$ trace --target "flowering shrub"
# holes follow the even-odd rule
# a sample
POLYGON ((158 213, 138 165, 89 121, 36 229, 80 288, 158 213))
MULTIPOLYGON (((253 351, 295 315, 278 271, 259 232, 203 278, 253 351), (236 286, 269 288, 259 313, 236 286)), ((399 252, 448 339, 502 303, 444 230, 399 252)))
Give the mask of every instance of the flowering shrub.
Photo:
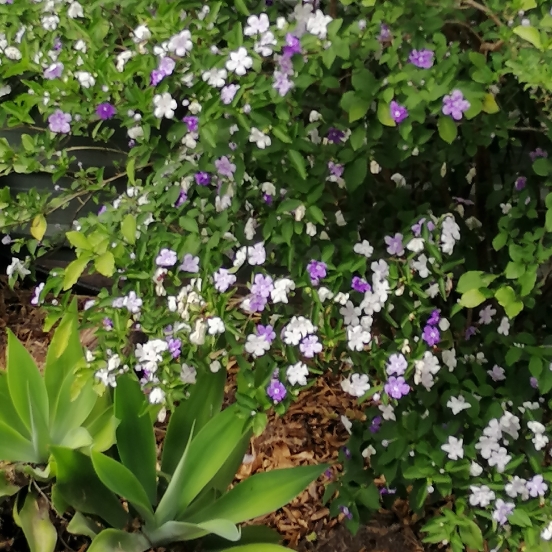
MULTIPOLYGON (((100 345, 87 359, 100 385, 114 387, 121 372, 136 372, 151 403, 166 408, 185 397, 200 372, 216 372, 238 362, 237 402, 255 413, 255 430, 262 431, 270 407, 281 413, 317 374, 330 370, 343 373, 342 389, 366 404, 366 423, 351 426, 351 441, 344 453, 345 471, 333 512, 343 511, 352 529, 383 502, 405 495, 418 513, 433 503, 439 515, 425 526, 428 542, 447 542, 455 550, 484 548, 545 550, 552 535, 552 510, 547 502, 549 395, 552 385, 547 309, 552 197, 547 191, 549 133, 549 16, 544 2, 534 0, 438 2, 351 1, 311 3, 195 3, 135 2, 131 5, 48 1, 0 5, 3 24, 0 121, 3 126, 29 128, 19 144, 0 141, 3 174, 44 172, 73 179, 62 199, 32 192, 14 197, 4 188, 0 224, 6 233, 31 222, 30 255, 41 255, 57 242, 45 236, 48 214, 87 192, 113 191, 113 201, 78 221, 66 236, 78 257, 36 290, 35 302, 70 289, 86 269, 114 278, 84 313, 84 322, 99 326, 100 345), (104 178, 103 168, 73 168, 70 148, 63 147, 67 135, 93 137, 100 147, 122 127, 129 137, 119 147, 128 154, 115 177, 104 178), (117 181, 129 184, 121 195, 112 188, 117 181), (386 485, 379 490, 372 481, 383 474, 386 485)), ((7 272, 13 281, 28 271, 25 261, 15 257, 7 272)), ((64 293, 59 306, 49 305, 51 325, 69 300, 64 293)))

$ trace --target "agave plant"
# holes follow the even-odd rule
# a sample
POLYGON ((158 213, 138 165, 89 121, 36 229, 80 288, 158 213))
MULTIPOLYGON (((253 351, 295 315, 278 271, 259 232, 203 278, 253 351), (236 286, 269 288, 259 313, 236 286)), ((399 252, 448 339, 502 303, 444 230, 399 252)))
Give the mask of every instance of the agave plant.
POLYGON ((115 439, 116 420, 113 414, 113 406, 108 396, 99 397, 93 387, 94 383, 91 378, 80 378, 77 371, 86 363, 79 338, 77 305, 74 300, 59 324, 48 350, 43 375, 39 370, 34 360, 21 342, 8 329, 8 342, 5 371, 0 371, 0 463, 4 466, 0 473, 0 499, 17 494, 14 510, 14 519, 22 528, 32 552, 49 552, 55 549, 57 533, 49 518, 49 504, 35 490, 27 491, 29 481, 49 483, 52 477, 49 461, 52 447, 61 446, 69 450, 103 451, 111 447, 115 439))
POLYGON ((168 426, 161 459, 161 470, 157 469, 156 440, 149 407, 138 382, 129 375, 119 377, 114 395, 115 413, 119 421, 115 450, 108 455, 94 449, 88 454, 59 445, 52 449, 56 464, 57 491, 76 512, 67 530, 94 538, 88 552, 142 552, 153 547, 212 536, 202 542, 203 549, 226 550, 234 542, 233 552, 274 552, 286 549, 274 543, 274 535, 253 527, 240 529, 239 524, 278 509, 290 501, 324 471, 325 466, 311 466, 283 469, 255 475, 227 490, 242 460, 251 435, 252 415, 245 415, 236 404, 221 411, 225 373, 199 375, 190 398, 175 409, 168 426), (129 506, 128 511, 122 505, 123 499, 129 506), (127 531, 132 520, 132 532, 127 531))

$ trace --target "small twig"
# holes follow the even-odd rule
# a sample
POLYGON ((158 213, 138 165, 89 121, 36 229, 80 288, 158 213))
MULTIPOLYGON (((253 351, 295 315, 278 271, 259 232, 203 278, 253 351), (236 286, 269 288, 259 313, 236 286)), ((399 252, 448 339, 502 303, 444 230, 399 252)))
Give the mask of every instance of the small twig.
POLYGON ((126 153, 122 150, 119 150, 111 148, 107 148, 98 146, 75 146, 73 147, 65 148, 62 150, 66 152, 77 151, 83 151, 92 150, 108 152, 121 153, 126 153))
POLYGON ((497 26, 502 27, 504 25, 496 15, 486 6, 474 0, 462 0, 462 4, 473 8, 486 14, 489 18, 493 20, 497 26))

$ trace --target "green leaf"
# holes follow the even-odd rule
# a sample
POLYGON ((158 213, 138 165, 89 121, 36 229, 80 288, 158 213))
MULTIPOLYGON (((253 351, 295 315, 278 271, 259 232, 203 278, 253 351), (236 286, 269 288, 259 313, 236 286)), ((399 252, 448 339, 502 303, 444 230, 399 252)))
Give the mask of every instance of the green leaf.
POLYGON ((364 157, 360 157, 350 164, 348 164, 344 172, 344 178, 347 189, 350 193, 354 191, 365 182, 368 170, 368 160, 364 157))
POLYGON ((117 384, 114 401, 116 418, 120 420, 116 433, 117 439, 117 448, 122 462, 137 478, 145 490, 151 504, 157 504, 156 462, 157 464, 156 444, 153 426, 149 413, 145 411, 148 404, 138 382, 129 375, 123 375, 117 379, 117 384))
POLYGON ((500 111, 500 109, 496 101, 494 94, 489 93, 484 95, 482 106, 482 111, 488 114, 492 114, 496 113, 500 111))
POLYGON ((377 115, 378 120, 382 125, 391 127, 395 127, 396 123, 391 116, 390 111, 390 107, 388 103, 379 101, 381 102, 378 102, 377 115))
POLYGON ((34 448, 32 442, 25 438, 17 431, 12 427, 3 421, 0 421, 0 460, 6 462, 21 462, 38 463, 41 459, 37 456, 34 448))
POLYGON ((32 425, 30 403, 32 403, 36 420, 39 425, 38 429, 47 428, 49 419, 49 403, 45 383, 31 355, 12 332, 8 329, 7 368, 7 381, 10 394, 14 407, 27 429, 32 432, 32 425))
POLYGON ((38 497, 33 493, 28 493, 22 508, 19 512, 16 511, 17 505, 14 508, 14 518, 16 522, 22 529, 26 539, 27 544, 31 552, 54 552, 57 542, 57 533, 56 529, 50 520, 48 503, 46 499, 42 497, 38 497))
POLYGON ((460 305, 467 308, 472 308, 476 307, 485 301, 486 297, 477 289, 471 289, 464 293, 461 298, 459 302, 460 305))
POLYGON ((215 502, 191 517, 190 521, 199 522, 214 518, 222 518, 236 523, 240 523, 273 512, 290 502, 326 469, 328 465, 320 465, 316 466, 303 466, 286 469, 278 469, 256 474, 241 482, 215 502))
POLYGON ((372 483, 366 487, 360 489, 357 493, 357 498, 360 503, 367 508, 374 510, 379 510, 381 506, 380 495, 379 491, 375 484, 372 483))
POLYGON ((495 296, 500 305, 504 308, 506 313, 509 318, 513 318, 519 314, 523 308, 523 302, 518 300, 514 291, 510 286, 503 286, 496 291, 495 296))
POLYGON ((93 440, 92 450, 102 452, 109 449, 116 441, 116 430, 120 422, 113 414, 114 411, 113 406, 109 406, 100 414, 92 419, 86 421, 85 426, 93 440))
POLYGON ((56 488, 65 501, 76 510, 82 513, 96 515, 103 519, 112 526, 118 528, 124 528, 128 520, 128 516, 118 499, 101 481, 96 474, 90 458, 80 452, 63 447, 52 446, 51 451, 56 464, 56 488))
POLYGON ((466 519, 464 523, 459 524, 458 531, 463 544, 467 546, 471 550, 484 551, 484 539, 480 528, 474 521, 466 519))
POLYGON ((0 470, 0 499, 6 497, 10 497, 17 493, 21 488, 21 486, 13 484, 8 477, 5 470, 0 470))
POLYGON ((547 232, 552 232, 552 209, 548 209, 546 213, 545 220, 545 228, 547 232))
POLYGON ((515 526, 522 527, 532 527, 533 523, 526 511, 520 508, 516 508, 512 514, 508 518, 508 523, 515 526))
POLYGON ((146 537, 140 533, 131 533, 114 529, 106 529, 97 535, 86 552, 144 552, 150 549, 150 544, 146 537))
POLYGON ((64 277, 63 286, 63 290, 65 291, 71 288, 79 279, 86 268, 91 258, 87 255, 84 255, 74 260, 66 267, 64 277))
POLYGON ((514 34, 515 34, 524 40, 530 43, 538 49, 541 50, 543 49, 542 43, 539 31, 535 27, 529 26, 519 25, 513 29, 514 34))
POLYGON ((358 120, 363 118, 369 110, 371 103, 371 101, 367 99, 364 99, 356 95, 349 109, 349 122, 351 123, 358 120))
POLYGON ((22 145, 25 151, 30 152, 34 150, 34 141, 31 136, 27 134, 22 134, 21 139, 22 145))
POLYGON ((136 183, 135 176, 135 165, 136 161, 134 157, 130 157, 128 161, 126 169, 128 180, 131 185, 133 185, 136 183))
POLYGON ((539 158, 535 160, 532 166, 535 173, 540 176, 547 176, 550 171, 550 161, 546 158, 539 158))
POLYGON ((113 492, 131 503, 141 516, 144 521, 149 524, 154 524, 153 511, 151 504, 144 489, 134 474, 127 468, 115 460, 101 453, 92 451, 91 456, 92 462, 97 475, 104 485, 113 492))
POLYGON ((68 231, 70 232, 66 232, 66 236, 70 243, 73 247, 85 250, 92 250, 92 246, 86 237, 82 232, 72 231, 68 231))
POLYGON ((10 394, 8 386, 8 380, 6 371, 0 370, 0 422, 3 422, 22 435, 25 439, 30 440, 31 435, 30 432, 22 421, 14 407, 10 394))
MULTIPOLYGON (((248 431, 243 437, 240 442, 238 442, 234 450, 228 458, 228 459, 210 482, 209 485, 221 493, 227 492, 229 486, 235 478, 236 473, 243 462, 243 459, 248 449, 253 431, 248 431)), ((258 412, 254 418, 254 422, 263 415, 258 412)))
POLYGON ((297 171, 300 176, 303 180, 306 180, 307 176, 305 161, 301 153, 295 150, 288 150, 289 159, 291 163, 297 171))
POLYGON ((240 539, 240 529, 233 523, 224 519, 211 519, 205 522, 196 524, 187 522, 169 521, 154 531, 146 531, 146 535, 150 541, 155 546, 161 546, 170 544, 175 542, 193 540, 211 534, 219 536, 226 540, 235 542, 240 539))
POLYGON ((193 427, 196 434, 216 414, 220 411, 224 396, 224 387, 226 380, 226 370, 222 369, 215 373, 204 371, 198 372, 196 384, 191 388, 189 398, 178 405, 171 415, 163 446, 161 470, 168 474, 173 474, 184 451, 193 427))
POLYGON ((488 287, 498 276, 481 271, 469 271, 462 274, 456 287, 456 291, 459 293, 464 293, 470 290, 488 287))
POLYGON ((128 213, 124 218, 121 225, 121 231, 123 236, 127 243, 133 245, 136 240, 136 217, 128 213))
POLYGON ((81 535, 89 537, 90 539, 94 539, 99 532, 101 528, 91 520, 79 512, 76 512, 71 520, 67 526, 67 532, 77 535, 81 535))
MULTIPOLYGON (((184 462, 178 466, 156 513, 156 519, 160 524, 173 519, 183 516, 186 509, 226 462, 240 440, 247 431, 250 420, 245 420, 236 415, 239 411, 236 404, 215 415, 198 433, 192 440, 188 448, 184 462)), ((225 516, 210 516, 210 520, 216 517, 226 519, 225 516)))
POLYGON ((104 276, 108 277, 112 276, 115 270, 115 259, 113 253, 108 251, 98 257, 95 261, 95 267, 98 272, 104 276))
POLYGON ((453 119, 448 116, 440 116, 438 122, 438 128, 439 136, 447 143, 451 145, 456 138, 458 131, 457 126, 453 119))

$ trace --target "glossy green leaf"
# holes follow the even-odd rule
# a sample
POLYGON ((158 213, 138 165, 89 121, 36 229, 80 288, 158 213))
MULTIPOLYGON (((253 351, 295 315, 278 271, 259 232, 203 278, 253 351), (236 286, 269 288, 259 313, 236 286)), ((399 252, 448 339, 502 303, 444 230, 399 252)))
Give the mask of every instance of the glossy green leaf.
POLYGON ((464 293, 461 298, 459 302, 460 305, 467 308, 474 308, 484 302, 486 298, 478 289, 471 289, 464 293))
POLYGON ((469 271, 462 274, 458 281, 456 288, 458 293, 464 293, 472 289, 477 289, 486 287, 495 280, 498 276, 480 271, 469 271))
POLYGON ((350 107, 349 112, 349 122, 351 123, 358 120, 363 118, 369 110, 371 104, 371 100, 356 96, 350 107))
POLYGON ((391 116, 390 111, 390 107, 388 103, 380 101, 378 102, 377 115, 378 120, 382 125, 390 127, 395 127, 396 123, 391 116))
MULTIPOLYGON (((248 450, 253 431, 247 431, 235 448, 224 464, 210 482, 210 486, 211 486, 221 493, 226 492, 229 486, 235 478, 236 473, 243 462, 244 456, 248 450)), ((256 414, 254 420, 258 418, 260 414, 256 414)))
POLYGON ((140 533, 131 533, 114 529, 106 529, 97 535, 86 552, 144 552, 150 549, 150 544, 145 536, 140 533))
POLYGON ((91 456, 92 462, 97 475, 104 485, 117 495, 123 498, 133 505, 146 523, 154 524, 153 515, 153 511, 147 495, 144 489, 136 477, 130 470, 120 463, 113 459, 101 453, 92 451, 91 456))
POLYGON ((524 40, 530 43, 538 49, 541 50, 543 49, 542 43, 539 31, 535 27, 522 25, 520 25, 513 29, 514 33, 524 40))
POLYGON ((111 251, 106 251, 97 258, 94 263, 97 271, 104 276, 111 277, 115 271, 115 257, 111 251))
POLYGON ((449 116, 440 116, 438 122, 438 128, 439 136, 447 143, 451 145, 456 138, 458 133, 457 126, 453 119, 449 116))
POLYGON ((79 512, 76 512, 67 526, 67 532, 77 535, 82 535, 94 539, 100 530, 100 526, 79 512))
POLYGON ((211 552, 219 552, 231 546, 232 551, 235 547, 253 544, 259 546, 266 544, 278 544, 282 541, 282 537, 275 529, 262 525, 246 525, 241 528, 241 536, 239 541, 231 545, 224 539, 212 534, 202 538, 202 549, 211 552))
POLYGON ((73 261, 66 267, 64 275, 63 286, 63 290, 65 291, 71 288, 79 279, 83 273, 87 266, 90 260, 90 255, 82 255, 73 261))
POLYGON ((0 371, 0 421, 5 423, 18 432, 25 438, 30 440, 30 432, 17 413, 11 399, 9 391, 7 373, 4 371, 0 371))
POLYGON ((76 510, 86 514, 96 515, 103 519, 112 526, 118 528, 123 528, 128 520, 128 516, 115 494, 110 491, 101 481, 95 472, 91 459, 80 452, 63 447, 52 446, 51 451, 56 464, 56 485, 57 489, 66 502, 76 510))
POLYGON ((176 468, 185 448, 193 425, 195 434, 221 409, 224 393, 224 387, 226 380, 226 370, 221 369, 216 373, 206 372, 198 372, 196 384, 191 389, 189 398, 178 405, 171 415, 163 446, 161 470, 165 473, 172 474, 176 468))
POLYGON ((288 154, 290 162, 297 171, 300 177, 305 181, 307 177, 307 172, 305 162, 305 160, 300 152, 295 150, 288 150, 288 154))
POLYGON ((177 521, 168 521, 154 531, 147 531, 145 534, 154 546, 161 546, 176 542, 197 539, 209 534, 213 534, 221 537, 229 541, 238 541, 240 538, 240 529, 233 523, 224 519, 212 519, 205 522, 196 524, 192 523, 177 521))
POLYGON ((138 479, 146 492, 151 504, 157 504, 157 475, 156 471, 157 457, 155 437, 153 426, 149 413, 145 411, 147 402, 138 382, 128 374, 118 378, 114 401, 115 415, 120 422, 116 432, 118 451, 122 462, 138 479))
POLYGON ((316 466, 303 466, 286 469, 279 469, 253 475, 240 483, 210 506, 192 517, 190 521, 198 522, 216 517, 226 519, 235 523, 240 523, 272 512, 289 503, 326 469, 328 465, 320 465, 316 466))
POLYGON ((110 448, 116 441, 116 430, 119 424, 119 420, 113 414, 114 410, 112 404, 96 417, 90 419, 85 422, 85 426, 93 440, 92 450, 99 452, 102 452, 110 448))
POLYGON ((123 236, 127 242, 132 245, 136 242, 136 217, 130 214, 127 214, 124 218, 121 225, 121 231, 123 236))
POLYGON ((16 522, 22 529, 26 539, 27 544, 31 552, 54 552, 57 542, 57 531, 50 519, 48 503, 44 497, 39 497, 33 493, 30 493, 26 496, 24 504, 20 511, 16 511, 17 504, 14 508, 14 518, 16 522))
POLYGON ((28 402, 31 424, 31 440, 35 454, 38 459, 38 463, 46 463, 49 455, 48 449, 50 442, 49 430, 46 422, 37 408, 33 403, 32 394, 30 388, 31 384, 27 383, 28 390, 27 394, 28 398, 28 402))
POLYGON ((11 398, 16 411, 27 429, 31 431, 31 421, 30 402, 35 412, 35 418, 40 420, 40 426, 47 426, 49 417, 48 412, 49 407, 46 388, 42 377, 33 359, 29 353, 12 332, 8 329, 7 371, 8 386, 11 398))
POLYGON ((86 237, 82 232, 74 231, 66 232, 66 236, 71 245, 76 248, 87 250, 91 250, 92 246, 86 237))

